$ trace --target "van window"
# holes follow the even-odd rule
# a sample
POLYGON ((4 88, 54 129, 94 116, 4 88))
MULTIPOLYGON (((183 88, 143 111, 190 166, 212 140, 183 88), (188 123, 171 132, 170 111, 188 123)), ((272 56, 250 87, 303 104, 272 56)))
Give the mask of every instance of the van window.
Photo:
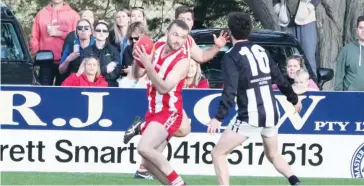
POLYGON ((21 46, 15 29, 12 23, 1 22, 1 62, 6 61, 16 61, 25 60, 25 57, 24 52, 21 46))

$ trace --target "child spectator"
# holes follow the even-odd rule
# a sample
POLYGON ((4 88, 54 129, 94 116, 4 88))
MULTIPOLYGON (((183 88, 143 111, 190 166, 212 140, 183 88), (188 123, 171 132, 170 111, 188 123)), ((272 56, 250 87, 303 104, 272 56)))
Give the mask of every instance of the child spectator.
POLYGON ((87 20, 85 19, 81 19, 78 23, 76 27, 76 36, 77 36, 75 40, 69 43, 65 43, 65 47, 62 56, 59 68, 60 73, 62 74, 66 74, 67 76, 71 73, 77 72, 81 63, 80 54, 87 47, 94 45, 95 41, 95 40, 92 36, 92 27, 91 23, 87 20))
MULTIPOLYGON (((292 56, 287 58, 286 63, 286 77, 288 81, 292 84, 294 83, 294 79, 296 75, 296 74, 299 70, 304 69, 304 60, 301 56, 295 55, 292 56)), ((313 88, 314 89, 319 90, 318 86, 315 83, 312 79, 309 79, 309 87, 313 88)), ((278 88, 276 84, 273 84, 272 86, 274 90, 278 90, 278 88)))
POLYGON ((100 61, 95 58, 91 57, 89 58, 85 58, 81 64, 77 73, 73 73, 67 78, 66 78, 62 84, 62 86, 82 86, 91 87, 89 86, 96 87, 106 87, 109 85, 108 84, 105 80, 100 73, 100 61))
POLYGON ((118 50, 107 41, 109 33, 108 24, 103 21, 98 21, 95 26, 94 30, 95 44, 84 49, 83 53, 81 58, 94 57, 98 58, 100 60, 101 70, 101 74, 109 84, 109 87, 118 87, 117 79, 119 78, 121 69, 120 62, 120 56, 118 50))
POLYGON ((292 87, 296 94, 302 94, 308 91, 318 91, 318 89, 314 87, 310 87, 309 83, 310 81, 309 74, 306 70, 300 69, 302 70, 297 71, 295 76, 294 79, 294 85, 293 83, 292 87))
POLYGON ((185 81, 185 88, 206 88, 206 89, 210 88, 209 86, 208 79, 203 77, 200 65, 194 61, 195 60, 190 59, 190 68, 185 81))

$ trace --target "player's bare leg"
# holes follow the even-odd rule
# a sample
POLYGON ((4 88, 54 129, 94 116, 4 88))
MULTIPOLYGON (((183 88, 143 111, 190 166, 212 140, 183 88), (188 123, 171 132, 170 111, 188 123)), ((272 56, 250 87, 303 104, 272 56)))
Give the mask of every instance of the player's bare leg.
POLYGON ((179 131, 177 131, 172 135, 175 137, 184 137, 188 135, 191 131, 191 121, 188 117, 184 110, 183 111, 183 116, 181 125, 178 130, 179 131))
MULTIPOLYGON (((126 132, 125 132, 123 141, 126 145, 134 136, 140 135, 140 130, 144 127, 145 123, 143 119, 139 117, 135 117, 134 121, 133 122, 129 127, 126 132)), ((181 126, 178 131, 176 131, 173 135, 173 136, 178 137, 184 137, 188 135, 190 133, 191 129, 191 122, 184 110, 183 112, 183 116, 181 126)), ((142 162, 139 168, 136 172, 135 174, 135 178, 152 179, 154 178, 149 175, 149 172, 144 170, 145 166, 144 161, 142 158, 142 162)))
POLYGON ((276 170, 286 177, 289 181, 291 185, 299 185, 301 184, 297 177, 294 174, 292 170, 287 162, 281 154, 279 153, 278 148, 278 144, 277 135, 276 135, 269 137, 262 135, 263 142, 264 146, 264 151, 267 158, 274 166, 276 170))
MULTIPOLYGON (((134 137, 138 135, 140 135, 141 127, 142 129, 145 123, 145 122, 143 119, 139 117, 135 117, 134 121, 133 122, 128 128, 125 133, 123 139, 124 144, 126 144, 134 137)), ((182 121, 181 126, 176 133, 173 134, 174 137, 184 137, 188 135, 190 133, 191 129, 191 122, 184 110, 183 111, 183 117, 182 121)))
POLYGON ((167 160, 162 153, 157 150, 157 148, 162 142, 166 140, 169 134, 165 127, 161 124, 156 122, 151 122, 148 126, 144 131, 142 136, 137 147, 137 150, 140 155, 149 162, 151 163, 163 173, 173 185, 183 185, 183 181, 181 177, 175 172, 167 160))
POLYGON ((240 145, 249 138, 246 137, 236 133, 229 129, 225 129, 225 130, 218 142, 212 151, 212 157, 215 170, 216 176, 220 185, 229 185, 229 179, 228 166, 226 158, 234 148, 240 145))
MULTIPOLYGON (((148 171, 163 184, 165 185, 169 185, 171 184, 166 175, 164 174, 150 162, 147 160, 143 158, 142 161, 143 164, 148 171)), ((157 150, 162 153, 166 146, 167 146, 168 142, 167 141, 163 141, 157 148, 157 150)))

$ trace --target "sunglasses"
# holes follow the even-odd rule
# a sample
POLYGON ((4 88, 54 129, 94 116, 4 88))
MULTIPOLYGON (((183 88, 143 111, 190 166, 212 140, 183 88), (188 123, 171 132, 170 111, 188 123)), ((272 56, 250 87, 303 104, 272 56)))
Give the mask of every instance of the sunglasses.
POLYGON ((102 33, 100 32, 106 33, 110 32, 109 31, 105 29, 95 29, 95 32, 102 33))
POLYGON ((139 37, 129 37, 129 40, 134 41, 134 40, 138 41, 139 39, 139 37))
POLYGON ((90 26, 77 26, 77 30, 82 31, 82 30, 86 30, 86 31, 90 30, 90 26))

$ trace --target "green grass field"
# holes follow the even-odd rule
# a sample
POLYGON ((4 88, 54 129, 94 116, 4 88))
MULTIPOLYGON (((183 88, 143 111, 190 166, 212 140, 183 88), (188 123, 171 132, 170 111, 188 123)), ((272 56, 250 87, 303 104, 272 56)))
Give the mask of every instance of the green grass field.
MULTIPOLYGON (((138 180, 134 179, 132 174, 120 174, 74 173, 48 173, 26 172, 1 172, 1 185, 159 185, 159 182, 152 180, 138 180)), ((273 177, 231 177, 231 185, 289 185, 287 180, 283 178, 273 177)), ((364 185, 364 179, 328 179, 306 178, 300 179, 304 185, 364 185)), ((217 183, 214 177, 210 176, 183 176, 188 185, 216 185, 217 183)))

